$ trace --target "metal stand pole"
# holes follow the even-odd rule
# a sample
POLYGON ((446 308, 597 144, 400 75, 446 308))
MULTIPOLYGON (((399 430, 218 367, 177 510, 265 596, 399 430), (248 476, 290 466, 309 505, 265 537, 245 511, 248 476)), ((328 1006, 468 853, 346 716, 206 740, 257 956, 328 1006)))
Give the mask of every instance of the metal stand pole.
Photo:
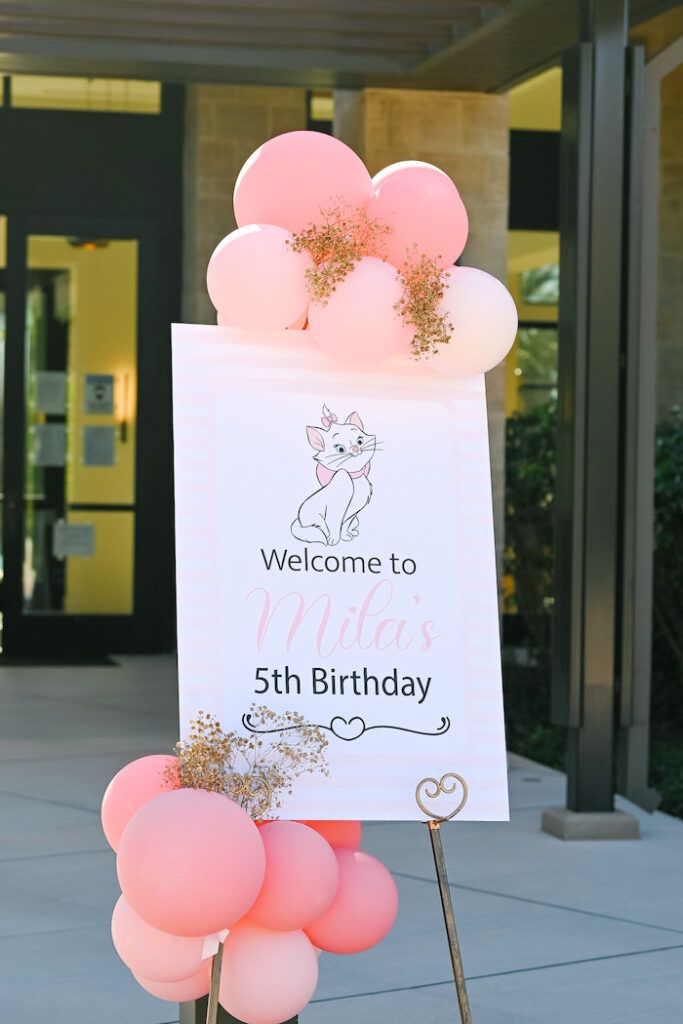
POLYGON ((440 831, 441 822, 437 820, 431 820, 427 822, 436 871, 449 947, 460 1014, 461 1024, 472 1024, 472 1020, 455 920, 453 907, 440 831))
POLYGON ((466 780, 456 772, 448 772, 439 779, 430 777, 421 780, 417 785, 415 795, 416 801, 422 812, 426 815, 443 912, 449 947, 460 1014, 461 1024, 472 1024, 472 1020, 457 932, 440 831, 441 824, 456 817, 465 805, 468 798, 468 788, 466 780), (448 814, 440 813, 435 809, 434 804, 442 796, 450 797, 459 790, 462 797, 448 814))
POLYGON ((208 997, 207 1011, 206 1016, 206 1024, 217 1024, 219 1001, 218 1002, 223 952, 223 943, 219 943, 218 949, 213 959, 211 975, 211 985, 208 997))

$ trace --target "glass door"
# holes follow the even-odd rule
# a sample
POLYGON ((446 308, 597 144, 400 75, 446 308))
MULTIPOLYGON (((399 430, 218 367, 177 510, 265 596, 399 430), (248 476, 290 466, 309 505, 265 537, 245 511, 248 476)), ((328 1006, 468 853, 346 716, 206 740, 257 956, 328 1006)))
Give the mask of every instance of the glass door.
MULTIPOLYGON (((151 239, 139 230, 123 238, 123 225, 81 222, 58 232, 52 224, 17 223, 10 218, 6 291, 8 322, 5 368, 3 649, 8 653, 100 653, 107 651, 162 649, 172 634, 169 617, 159 622, 150 606, 154 601, 146 574, 159 562, 159 538, 154 538, 149 489, 138 487, 138 473, 153 448, 159 452, 169 442, 150 421, 146 435, 140 438, 138 408, 146 402, 139 375, 140 327, 150 320, 138 301, 151 239), (141 501, 148 514, 140 519, 137 505, 141 501)), ((171 480, 161 481, 155 498, 162 505, 171 480)), ((170 507, 157 507, 158 522, 168 516, 170 507)), ((145 288, 146 298, 153 297, 154 287, 145 288)), ((168 580, 157 580, 168 590, 168 580)))

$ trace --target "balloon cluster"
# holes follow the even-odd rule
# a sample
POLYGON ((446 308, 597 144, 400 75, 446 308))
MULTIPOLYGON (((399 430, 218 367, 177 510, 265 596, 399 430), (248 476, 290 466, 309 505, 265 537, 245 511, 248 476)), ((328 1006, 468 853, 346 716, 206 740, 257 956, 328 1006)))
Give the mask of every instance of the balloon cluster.
POLYGON ((319 952, 352 953, 364 951, 383 939, 396 918, 398 899, 392 876, 378 860, 359 850, 361 827, 360 822, 286 821, 254 822, 238 804, 219 793, 177 787, 176 757, 153 754, 130 763, 112 779, 102 801, 102 825, 108 841, 117 854, 117 871, 122 893, 112 917, 112 937, 118 954, 143 988, 157 997, 174 1002, 190 1001, 205 996, 210 988, 212 956, 224 940, 219 999, 226 1011, 247 1024, 280 1024, 300 1012, 312 996, 317 982, 319 952))
MULTIPOLYGON (((468 216, 455 184, 441 169, 420 161, 394 163, 372 178, 360 158, 341 141, 317 132, 299 131, 276 136, 254 152, 241 169, 234 188, 234 212, 238 228, 219 243, 208 264, 207 287, 220 323, 258 332, 290 329, 344 363, 358 368, 409 353, 416 332, 406 316, 405 292, 411 260, 416 257, 441 278, 432 317, 448 325, 449 343, 419 347, 434 369, 452 377, 488 371, 504 357, 514 341, 517 325, 515 304, 504 286, 491 275, 473 268, 452 266, 464 250, 468 232, 468 216), (381 253, 357 252, 324 301, 310 291, 314 259, 296 243, 301 233, 320 223, 330 206, 354 211, 386 232, 381 253)), ((429 285, 413 294, 417 308, 429 292, 429 285)))

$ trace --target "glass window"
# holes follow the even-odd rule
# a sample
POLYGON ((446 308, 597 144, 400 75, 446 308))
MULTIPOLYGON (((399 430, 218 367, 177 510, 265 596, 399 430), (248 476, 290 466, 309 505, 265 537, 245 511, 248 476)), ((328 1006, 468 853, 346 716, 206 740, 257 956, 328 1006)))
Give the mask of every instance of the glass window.
POLYGON ((103 112, 118 112, 142 114, 158 114, 161 109, 161 83, 152 81, 37 75, 13 75, 10 82, 12 107, 103 112))
POLYGON ((25 613, 128 614, 133 612, 137 361, 137 241, 131 240, 84 239, 36 234, 28 239, 25 351, 26 467, 25 471, 23 592, 25 613))

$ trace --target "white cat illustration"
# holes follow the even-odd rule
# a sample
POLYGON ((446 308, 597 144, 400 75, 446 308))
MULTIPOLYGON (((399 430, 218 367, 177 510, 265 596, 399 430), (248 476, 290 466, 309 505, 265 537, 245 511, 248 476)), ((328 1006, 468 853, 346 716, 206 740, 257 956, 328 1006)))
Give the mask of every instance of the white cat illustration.
POLYGON ((316 473, 321 486, 300 505, 298 516, 290 527, 294 537, 307 543, 321 543, 331 546, 338 544, 340 540, 350 541, 358 536, 359 528, 358 514, 369 503, 372 493, 372 486, 368 478, 372 458, 378 447, 376 437, 365 432, 359 415, 354 410, 342 424, 327 406, 323 406, 322 425, 324 429, 306 426, 308 442, 315 451, 316 473))

